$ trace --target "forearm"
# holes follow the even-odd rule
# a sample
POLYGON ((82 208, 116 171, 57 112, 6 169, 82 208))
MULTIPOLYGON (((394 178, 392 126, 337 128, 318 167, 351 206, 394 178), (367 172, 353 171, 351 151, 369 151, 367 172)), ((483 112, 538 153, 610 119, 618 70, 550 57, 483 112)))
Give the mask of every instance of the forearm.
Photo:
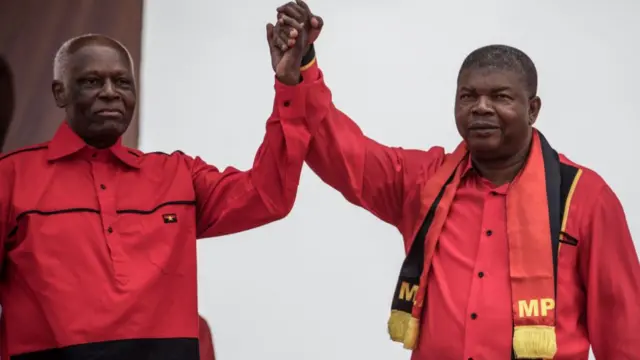
POLYGON ((296 197, 301 172, 311 136, 305 121, 306 96, 312 84, 307 83, 289 86, 276 81, 273 111, 266 124, 266 134, 255 156, 252 168, 247 171, 240 171, 234 168, 228 168, 221 173, 211 166, 197 159, 193 169, 193 174, 198 202, 198 238, 218 236, 245 231, 283 218, 290 212, 296 197))
POLYGON ((384 221, 396 225, 400 219, 406 180, 410 181, 421 165, 429 163, 431 159, 427 152, 407 150, 385 146, 367 137, 356 123, 334 105, 331 91, 326 85, 315 55, 315 50, 311 47, 312 54, 305 57, 303 80, 314 79, 319 86, 312 88, 307 95, 306 119, 312 138, 305 160, 311 169, 327 184, 340 192, 348 201, 369 211, 384 221))
POLYGON ((275 87, 276 91, 274 109, 273 113, 267 122, 265 137, 261 146, 256 155, 251 172, 251 183, 256 197, 263 203, 265 212, 272 215, 274 220, 287 215, 294 203, 304 159, 310 142, 311 136, 305 120, 306 94, 311 84, 301 84, 294 86, 288 86, 277 82, 275 87))

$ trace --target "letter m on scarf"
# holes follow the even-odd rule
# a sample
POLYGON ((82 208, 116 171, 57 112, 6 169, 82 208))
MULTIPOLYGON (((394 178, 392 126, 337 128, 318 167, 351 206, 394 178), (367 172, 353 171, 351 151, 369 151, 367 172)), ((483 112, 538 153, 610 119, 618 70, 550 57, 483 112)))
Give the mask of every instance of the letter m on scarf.
POLYGON ((403 300, 414 302, 418 291, 418 285, 411 285, 411 284, 407 282, 403 282, 400 289, 399 296, 400 299, 403 300))

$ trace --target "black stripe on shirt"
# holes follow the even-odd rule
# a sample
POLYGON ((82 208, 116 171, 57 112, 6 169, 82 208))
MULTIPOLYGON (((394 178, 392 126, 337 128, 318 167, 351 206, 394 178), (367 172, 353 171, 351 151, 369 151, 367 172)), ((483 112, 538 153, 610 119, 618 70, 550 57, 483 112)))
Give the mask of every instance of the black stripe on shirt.
POLYGON ((10 356, 10 360, 127 360, 199 360, 199 343, 197 338, 169 338, 167 339, 135 339, 119 340, 75 345, 66 347, 10 356))
POLYGON ((19 149, 15 151, 4 154, 0 156, 0 161, 4 160, 18 154, 35 151, 43 150, 48 149, 48 145, 38 145, 36 146, 35 146, 19 149))
MULTIPOLYGON (((100 214, 100 210, 89 208, 70 208, 66 209, 63 209, 47 211, 34 209, 32 210, 25 211, 19 214, 16 219, 16 224, 23 218, 28 215, 34 214, 44 216, 48 216, 71 213, 89 213, 100 214)), ((149 210, 133 209, 124 209, 116 210, 116 214, 132 214, 147 215, 152 214, 164 207, 174 205, 195 206, 196 202, 195 200, 176 200, 162 203, 149 210)), ((8 238, 10 238, 16 234, 18 229, 18 224, 8 233, 8 238)))

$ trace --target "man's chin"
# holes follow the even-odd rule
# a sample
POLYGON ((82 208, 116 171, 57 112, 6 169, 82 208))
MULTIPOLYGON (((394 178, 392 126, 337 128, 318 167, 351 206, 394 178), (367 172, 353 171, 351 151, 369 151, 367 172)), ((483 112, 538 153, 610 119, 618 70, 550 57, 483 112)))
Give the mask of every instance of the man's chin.
POLYGON ((470 153, 476 155, 485 155, 481 157, 497 153, 500 147, 500 138, 471 138, 466 141, 470 153))
POLYGON ((109 137, 111 138, 116 137, 120 137, 127 129, 129 124, 119 119, 102 119, 101 121, 95 122, 91 128, 91 132, 97 137, 109 137))

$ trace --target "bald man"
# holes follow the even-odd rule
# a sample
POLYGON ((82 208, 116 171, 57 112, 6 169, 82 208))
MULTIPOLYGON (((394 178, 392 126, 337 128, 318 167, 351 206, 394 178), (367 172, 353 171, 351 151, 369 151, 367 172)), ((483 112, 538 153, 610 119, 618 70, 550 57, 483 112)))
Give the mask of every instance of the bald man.
POLYGON ((128 128, 136 107, 137 95, 133 64, 126 48, 116 40, 100 35, 86 35, 70 40, 62 45, 55 58, 52 90, 56 104, 65 111, 66 118, 51 141, 12 152, 0 157, 0 267, 4 270, 0 279, 0 302, 3 307, 3 359, 91 360, 199 360, 199 322, 196 297, 196 239, 226 235, 254 228, 284 218, 292 208, 310 135, 303 120, 306 89, 314 85, 301 84, 300 65, 303 54, 302 47, 284 53, 272 47, 271 55, 275 78, 275 99, 272 112, 266 123, 266 134, 250 170, 242 172, 232 167, 222 171, 198 158, 181 153, 145 153, 122 145, 121 136, 128 128))

